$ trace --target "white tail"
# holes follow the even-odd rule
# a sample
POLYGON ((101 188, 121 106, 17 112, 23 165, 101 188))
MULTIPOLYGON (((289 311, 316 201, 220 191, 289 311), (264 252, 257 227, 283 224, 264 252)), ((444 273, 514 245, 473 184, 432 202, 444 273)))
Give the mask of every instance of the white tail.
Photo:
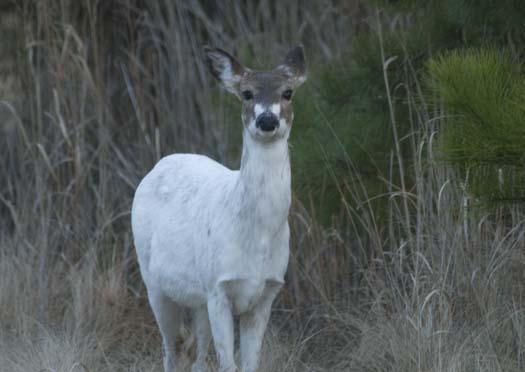
POLYGON ((220 371, 236 372, 234 357, 234 316, 239 316, 242 372, 253 372, 257 369, 261 345, 273 301, 282 285, 289 254, 289 235, 288 216, 291 198, 288 140, 293 118, 291 100, 294 90, 305 81, 305 66, 302 48, 298 46, 289 52, 283 63, 272 71, 258 72, 247 69, 227 53, 219 49, 206 48, 206 55, 212 74, 217 77, 224 87, 242 100, 243 147, 240 171, 233 171, 202 155, 178 154, 163 158, 141 182, 135 194, 132 211, 132 228, 142 276, 147 288, 149 301, 162 334, 165 372, 172 371, 174 367, 175 339, 186 307, 192 310, 197 342, 197 358, 192 368, 193 372, 207 371, 206 354, 212 335, 220 366, 220 371))

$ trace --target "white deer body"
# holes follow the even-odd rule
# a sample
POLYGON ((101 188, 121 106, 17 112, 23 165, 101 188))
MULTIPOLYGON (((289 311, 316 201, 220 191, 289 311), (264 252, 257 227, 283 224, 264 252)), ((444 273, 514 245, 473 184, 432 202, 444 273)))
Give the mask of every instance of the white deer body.
POLYGON ((191 307, 203 306, 224 283, 237 283, 230 291, 236 313, 246 312, 259 298, 268 283, 282 283, 288 260, 288 249, 289 232, 287 219, 291 196, 290 187, 290 168, 287 152, 287 142, 278 143, 256 144, 249 150, 244 147, 241 171, 233 171, 204 156, 187 154, 173 155, 163 158, 143 180, 137 190, 133 207, 133 229, 136 240, 142 248, 138 252, 143 277, 148 286, 156 287, 176 302, 191 307))
MULTIPOLYGON (((188 154, 171 155, 163 158, 141 182, 136 192, 132 209, 132 226, 141 272, 148 291, 148 297, 163 337, 164 351, 164 370, 168 372, 174 368, 175 339, 185 308, 192 309, 197 340, 197 359, 191 371, 198 372, 207 370, 205 359, 208 345, 212 334, 220 364, 220 371, 236 371, 233 349, 233 315, 240 316, 242 372, 254 372, 257 367, 262 339, 270 312, 271 304, 283 283, 289 255, 289 235, 288 216, 291 199, 291 181, 288 151, 288 139, 291 122, 291 110, 283 116, 277 104, 254 104, 244 104, 243 120, 246 124, 243 133, 243 148, 240 171, 233 171, 205 156, 188 154)), ((233 78, 234 58, 219 50, 207 52, 218 58, 228 58, 223 67, 229 75, 221 80, 228 89, 233 78)), ((253 101, 253 95, 246 101, 253 101)))

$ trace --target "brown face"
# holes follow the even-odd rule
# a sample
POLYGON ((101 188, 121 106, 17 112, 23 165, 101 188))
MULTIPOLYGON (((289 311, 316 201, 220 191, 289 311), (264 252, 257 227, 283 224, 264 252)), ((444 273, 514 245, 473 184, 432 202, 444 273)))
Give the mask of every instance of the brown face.
POLYGON ((221 82, 224 87, 242 100, 242 119, 245 129, 255 138, 262 141, 269 141, 280 138, 287 137, 293 121, 292 99, 295 90, 306 80, 305 71, 304 55, 301 47, 296 47, 288 53, 283 63, 273 70, 262 72, 252 71, 244 67, 226 52, 218 49, 206 49, 208 61, 213 75, 221 82))
POLYGON ((240 93, 243 105, 242 110, 242 120, 245 128, 255 135, 261 138, 278 137, 282 137, 292 125, 293 118, 292 101, 295 84, 293 80, 283 72, 279 70, 268 72, 248 72, 241 78, 240 85, 240 93))

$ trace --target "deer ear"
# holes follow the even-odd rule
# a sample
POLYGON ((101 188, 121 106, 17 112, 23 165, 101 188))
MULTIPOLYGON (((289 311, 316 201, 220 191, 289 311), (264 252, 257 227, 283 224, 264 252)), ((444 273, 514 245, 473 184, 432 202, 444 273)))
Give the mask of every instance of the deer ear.
POLYGON ((297 45, 290 50, 286 55, 283 61, 277 68, 282 71, 295 81, 296 86, 303 84, 306 80, 306 65, 305 61, 304 52, 302 45, 297 45))
POLYGON ((242 76, 246 69, 232 56, 224 50, 217 48, 205 47, 204 50, 206 57, 206 61, 212 74, 221 84, 226 90, 238 96, 239 96, 239 84, 242 76))

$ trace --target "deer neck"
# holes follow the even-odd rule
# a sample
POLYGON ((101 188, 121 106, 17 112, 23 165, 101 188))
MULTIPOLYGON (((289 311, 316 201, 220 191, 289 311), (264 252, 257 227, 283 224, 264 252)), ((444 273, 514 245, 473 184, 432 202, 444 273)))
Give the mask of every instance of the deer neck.
POLYGON ((247 223, 255 223, 262 229, 275 230, 284 225, 287 221, 291 198, 291 176, 287 137, 267 143, 263 143, 254 140, 248 132, 243 131, 243 147, 239 177, 237 185, 240 194, 241 214, 247 223))

